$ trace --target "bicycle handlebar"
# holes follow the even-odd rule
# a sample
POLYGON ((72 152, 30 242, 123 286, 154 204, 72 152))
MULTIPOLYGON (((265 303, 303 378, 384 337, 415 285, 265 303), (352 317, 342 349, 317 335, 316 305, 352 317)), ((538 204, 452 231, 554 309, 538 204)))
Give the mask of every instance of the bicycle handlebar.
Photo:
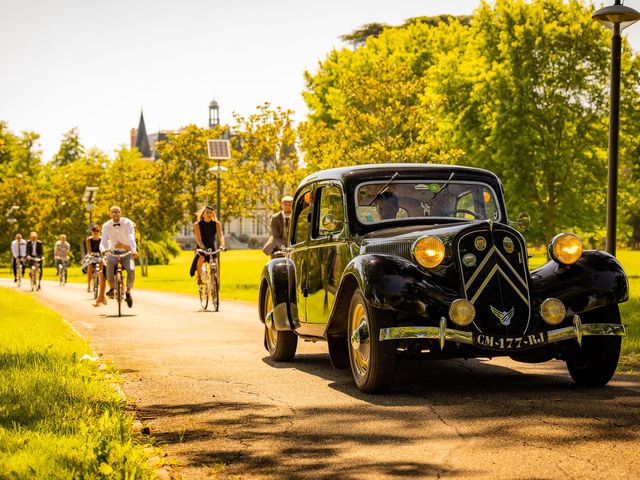
POLYGON ((116 255, 115 250, 106 250, 104 251, 107 255, 120 258, 124 258, 125 257, 133 254, 133 252, 132 251, 128 251, 121 254, 117 254, 116 255))
POLYGON ((220 251, 224 251, 227 249, 223 247, 221 247, 215 250, 210 249, 210 248, 205 250, 203 249, 198 248, 197 247, 196 252, 199 253, 206 255, 214 255, 220 252, 220 251))

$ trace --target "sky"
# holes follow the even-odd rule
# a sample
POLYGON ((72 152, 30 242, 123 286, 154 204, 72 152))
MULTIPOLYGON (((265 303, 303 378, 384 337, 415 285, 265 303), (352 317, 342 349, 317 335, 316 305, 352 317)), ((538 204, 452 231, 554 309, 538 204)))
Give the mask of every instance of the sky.
MULTIPOLYGON (((34 131, 41 135, 40 144, 46 162, 57 152, 64 133, 77 127, 84 148, 98 147, 110 156, 122 145, 129 146, 130 129, 136 127, 142 110, 148 133, 177 129, 190 123, 206 128, 208 121, 208 105, 214 97, 219 104, 221 124, 233 124, 233 112, 249 117, 263 102, 293 110, 298 121, 304 120, 306 109, 302 96, 305 69, 312 72, 332 49, 347 47, 339 37, 373 21, 397 26, 412 17, 444 14, 472 14, 479 0, 146 0, 0 0, 0 121, 6 121, 12 132, 34 131)), ((640 26, 625 31, 634 49, 640 52, 640 26)), ((626 0, 625 4, 640 11, 640 0, 626 0)))

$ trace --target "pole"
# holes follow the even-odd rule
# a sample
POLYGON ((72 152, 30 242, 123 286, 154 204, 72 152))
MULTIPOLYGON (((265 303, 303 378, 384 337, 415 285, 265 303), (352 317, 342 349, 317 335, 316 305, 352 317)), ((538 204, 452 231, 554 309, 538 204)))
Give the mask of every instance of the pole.
POLYGON ((608 174, 606 236, 606 251, 615 257, 616 251, 617 194, 618 180, 618 159, 619 137, 620 93, 621 63, 621 46, 620 23, 614 23, 612 33, 611 57, 610 102, 609 154, 608 161, 608 174))
POLYGON ((222 224, 221 220, 220 199, 221 198, 220 193, 220 178, 221 174, 220 167, 220 159, 218 159, 217 162, 217 216, 218 220, 222 224))

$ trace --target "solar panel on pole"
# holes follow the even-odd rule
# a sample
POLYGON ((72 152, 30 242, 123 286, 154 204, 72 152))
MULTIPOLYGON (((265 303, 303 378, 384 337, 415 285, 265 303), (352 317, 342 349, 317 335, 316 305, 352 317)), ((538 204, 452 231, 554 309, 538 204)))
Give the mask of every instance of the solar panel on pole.
POLYGON ((230 151, 230 144, 229 140, 207 140, 208 154, 209 159, 223 160, 227 160, 231 158, 230 151))

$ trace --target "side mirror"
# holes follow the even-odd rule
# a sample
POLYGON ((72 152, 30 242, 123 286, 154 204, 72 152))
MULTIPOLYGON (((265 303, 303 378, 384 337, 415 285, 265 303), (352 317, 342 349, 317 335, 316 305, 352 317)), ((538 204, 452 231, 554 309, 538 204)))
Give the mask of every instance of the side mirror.
POLYGON ((531 219, 529 214, 526 212, 522 212, 517 215, 517 216, 515 221, 509 221, 510 225, 517 227, 524 230, 525 229, 529 227, 531 219))
POLYGON ((326 214, 322 219, 322 226, 323 230, 321 233, 327 234, 336 233, 342 230, 343 225, 342 221, 337 219, 334 215, 330 214, 326 214))

